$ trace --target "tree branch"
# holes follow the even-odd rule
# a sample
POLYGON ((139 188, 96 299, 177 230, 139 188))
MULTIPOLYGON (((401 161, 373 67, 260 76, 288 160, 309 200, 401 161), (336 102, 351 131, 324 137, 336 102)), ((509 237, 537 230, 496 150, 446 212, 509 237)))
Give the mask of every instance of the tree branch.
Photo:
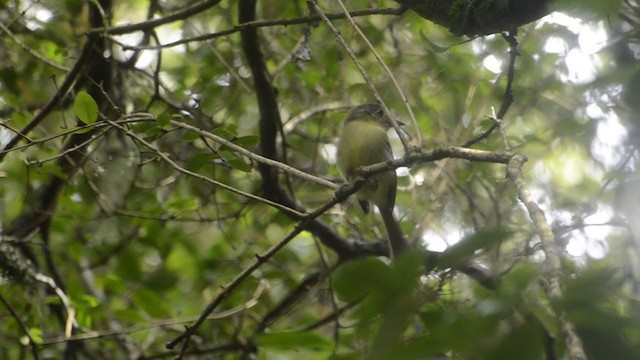
POLYGON ((205 0, 184 9, 176 12, 165 17, 150 20, 134 24, 112 27, 105 27, 95 28, 89 31, 88 34, 103 34, 120 35, 130 33, 136 31, 144 31, 166 24, 176 21, 186 19, 194 15, 204 11, 218 4, 222 0, 205 0))
POLYGON ((424 18, 447 28, 456 35, 466 35, 470 37, 481 36, 506 31, 526 24, 542 17, 552 11, 551 0, 540 0, 536 1, 526 0, 512 0, 508 1, 496 0, 459 0, 455 1, 447 0, 394 0, 398 3, 409 8, 424 18))
POLYGON ((0 302, 2 302, 7 309, 11 315, 16 321, 23 332, 28 339, 29 345, 34 360, 39 360, 39 356, 38 352, 37 347, 30 333, 28 328, 25 324, 21 319, 13 307, 6 301, 4 297, 0 293, 0 302))
MULTIPOLYGON (((548 290, 552 299, 558 299, 562 298, 562 277, 561 260, 552 230, 546 220, 544 213, 537 204, 528 189, 522 173, 522 167, 527 159, 524 155, 516 154, 509 162, 507 168, 508 176, 514 184, 518 194, 519 199, 523 202, 532 220, 537 233, 539 235, 547 261, 548 283, 548 290)), ((587 359, 580 339, 573 325, 564 319, 562 314, 560 321, 568 354, 568 358, 572 360, 585 360, 587 359)))
POLYGON ((0 162, 2 162, 7 153, 20 142, 19 141, 26 136, 43 121, 56 106, 63 101, 81 73, 90 60, 94 51, 95 39, 91 36, 83 48, 80 56, 72 68, 66 76, 63 82, 56 93, 42 109, 22 130, 7 143, 0 153, 0 162))
MULTIPOLYGON (((280 26, 299 25, 315 23, 322 19, 320 15, 313 15, 300 18, 271 20, 243 22, 229 29, 213 33, 186 38, 169 43, 156 45, 135 46, 131 45, 121 44, 124 50, 151 50, 159 48, 168 48, 190 43, 204 41, 230 35, 246 29, 255 29, 265 27, 280 26)), ((401 7, 397 8, 366 9, 349 12, 350 17, 360 17, 374 15, 400 15, 405 9, 401 7)), ((326 14, 327 18, 334 20, 346 19, 347 15, 343 13, 334 13, 332 14, 326 14)))

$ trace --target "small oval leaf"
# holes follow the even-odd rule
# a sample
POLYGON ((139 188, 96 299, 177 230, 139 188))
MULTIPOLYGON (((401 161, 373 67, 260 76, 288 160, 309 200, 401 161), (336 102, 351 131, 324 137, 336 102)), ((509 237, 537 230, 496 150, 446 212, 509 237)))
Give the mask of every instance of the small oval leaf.
POLYGON ((237 133, 237 127, 234 125, 224 125, 226 126, 222 126, 212 129, 210 132, 215 135, 219 136, 227 140, 231 140, 236 137, 237 133))
POLYGON ((74 103, 74 110, 76 115, 80 120, 82 122, 86 124, 92 124, 97 120, 98 116, 98 106, 94 99, 86 91, 82 91, 77 94, 74 103))
POLYGON ((231 159, 227 160, 227 164, 229 165, 235 169, 245 172, 251 172, 252 168, 251 165, 248 164, 241 159, 237 158, 233 159, 231 159))
POLYGON ((257 135, 247 135, 249 136, 245 136, 239 137, 233 140, 233 143, 240 146, 244 148, 248 148, 256 145, 259 143, 260 137, 257 135))
POLYGON ((276 332, 272 333, 262 333, 256 340, 259 346, 269 349, 299 350, 304 349, 324 350, 331 349, 333 343, 326 338, 326 337, 314 332, 276 332))
POLYGON ((156 121, 159 127, 165 127, 169 125, 171 119, 169 115, 165 114, 160 114, 162 115, 157 116, 156 121))

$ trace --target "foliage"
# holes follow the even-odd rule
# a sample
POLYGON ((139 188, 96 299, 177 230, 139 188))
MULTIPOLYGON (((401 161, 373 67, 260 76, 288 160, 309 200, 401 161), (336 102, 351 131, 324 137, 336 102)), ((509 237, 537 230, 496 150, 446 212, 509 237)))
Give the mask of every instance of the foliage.
MULTIPOLYGON (((0 315, 0 358, 156 359, 168 357, 302 359, 539 359, 572 358, 583 349, 589 359, 640 359, 639 311, 640 243, 637 113, 640 72, 636 53, 640 7, 636 1, 561 1, 561 11, 508 33, 465 40, 411 12, 385 8, 387 1, 350 1, 348 10, 375 9, 353 19, 391 72, 387 74, 354 26, 341 15, 330 16, 334 33, 310 1, 258 2, 255 23, 240 25, 238 12, 249 18, 252 2, 112 1, 0 0, 0 57, 5 65, 0 70, 0 248, 0 315), (394 115, 403 120, 414 144, 423 136, 419 160, 399 163, 396 212, 404 232, 418 250, 389 261, 380 214, 363 214, 347 196, 335 164, 335 142, 344 111, 353 105, 376 100, 369 86, 373 84, 394 115), (522 188, 506 168, 515 153, 527 155, 522 188), (372 81, 369 85, 335 36, 339 34, 372 81), (154 18, 162 20, 177 12, 182 15, 161 25, 125 28, 154 18), (396 80, 415 116, 415 124, 390 75, 396 80), (207 3, 206 11, 180 12, 207 3), (251 46, 252 31, 256 33, 259 46, 251 46)), ((322 13, 342 14, 339 2, 321 2, 322 13)), ((396 134, 390 133, 399 160, 405 151, 396 134)))

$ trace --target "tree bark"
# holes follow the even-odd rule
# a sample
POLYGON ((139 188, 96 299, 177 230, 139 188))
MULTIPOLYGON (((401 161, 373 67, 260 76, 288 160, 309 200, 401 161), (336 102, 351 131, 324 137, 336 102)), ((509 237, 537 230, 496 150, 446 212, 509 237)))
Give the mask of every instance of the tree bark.
POLYGON ((456 35, 465 35, 473 37, 486 35, 508 31, 543 17, 551 12, 550 0, 394 0, 398 3, 414 11, 420 16, 446 28, 456 35))

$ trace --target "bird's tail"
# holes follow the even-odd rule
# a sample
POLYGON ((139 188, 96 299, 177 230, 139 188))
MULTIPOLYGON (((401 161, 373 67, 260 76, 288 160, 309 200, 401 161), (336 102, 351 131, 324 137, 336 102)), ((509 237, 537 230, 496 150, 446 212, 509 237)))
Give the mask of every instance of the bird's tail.
POLYGON ((380 210, 387 234, 391 249, 392 254, 392 258, 394 258, 405 252, 410 250, 411 248, 404 236, 398 222, 395 218, 393 213, 393 209, 380 208, 380 210))

